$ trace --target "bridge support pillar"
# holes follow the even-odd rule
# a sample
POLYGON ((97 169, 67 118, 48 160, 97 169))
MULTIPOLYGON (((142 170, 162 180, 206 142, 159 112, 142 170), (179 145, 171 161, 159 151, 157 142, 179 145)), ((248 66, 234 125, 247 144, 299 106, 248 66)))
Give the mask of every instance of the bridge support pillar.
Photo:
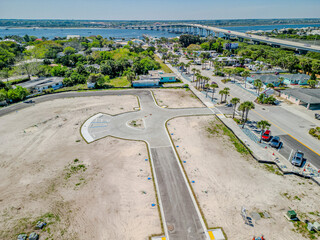
POLYGON ((253 43, 256 45, 259 45, 260 43, 260 41, 254 40, 253 39, 253 43))
POLYGON ((230 35, 229 34, 225 34, 225 39, 230 40, 230 35))
POLYGON ((244 40, 244 38, 238 37, 238 41, 241 42, 245 41, 244 40))

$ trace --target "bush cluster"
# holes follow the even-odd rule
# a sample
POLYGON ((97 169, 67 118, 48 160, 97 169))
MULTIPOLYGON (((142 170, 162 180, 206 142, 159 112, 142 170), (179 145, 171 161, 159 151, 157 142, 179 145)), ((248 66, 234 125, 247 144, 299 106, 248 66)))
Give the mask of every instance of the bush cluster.
POLYGON ((312 128, 309 130, 309 134, 314 137, 318 139, 319 141, 320 139, 320 127, 315 127, 317 128, 312 128))

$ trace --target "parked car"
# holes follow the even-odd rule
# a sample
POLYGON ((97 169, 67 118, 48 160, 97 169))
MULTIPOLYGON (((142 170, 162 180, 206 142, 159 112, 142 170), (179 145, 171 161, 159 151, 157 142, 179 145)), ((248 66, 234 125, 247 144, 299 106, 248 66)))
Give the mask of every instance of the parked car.
POLYGON ((262 135, 262 140, 265 141, 269 141, 271 138, 271 131, 270 130, 266 130, 262 135))
POLYGON ((304 153, 300 152, 302 151, 297 150, 292 158, 292 162, 291 160, 292 165, 296 166, 301 167, 304 159, 304 153))
POLYGON ((269 145, 274 148, 279 148, 281 146, 281 142, 280 137, 276 136, 272 138, 269 145))
POLYGON ((320 120, 320 114, 317 114, 316 112, 315 117, 317 120, 320 120))

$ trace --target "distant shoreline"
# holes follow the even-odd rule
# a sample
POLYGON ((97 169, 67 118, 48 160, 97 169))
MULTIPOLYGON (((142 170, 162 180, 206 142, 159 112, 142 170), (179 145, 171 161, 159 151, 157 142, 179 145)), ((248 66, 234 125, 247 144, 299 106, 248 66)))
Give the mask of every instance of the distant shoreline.
MULTIPOLYGON (((41 30, 48 29, 92 29, 90 30, 99 29, 122 29, 119 27, 17 27, 3 26, 5 27, 0 27, 0 30, 4 29, 43 29, 41 30)), ((320 28, 320 23, 305 23, 285 24, 280 24, 276 23, 278 24, 273 24, 253 25, 226 25, 220 26, 212 25, 218 28, 238 27, 250 27, 269 26, 283 26, 302 25, 319 25, 320 28)), ((125 30, 133 30, 129 28, 125 30)), ((150 25, 148 27, 154 26, 155 25, 150 25)))

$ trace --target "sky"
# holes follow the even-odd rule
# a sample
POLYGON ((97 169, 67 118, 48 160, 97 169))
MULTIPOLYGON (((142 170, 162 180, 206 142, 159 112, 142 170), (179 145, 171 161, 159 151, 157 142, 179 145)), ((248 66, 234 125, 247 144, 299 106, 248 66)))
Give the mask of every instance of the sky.
POLYGON ((0 19, 66 19, 119 20, 182 20, 239 19, 284 18, 316 18, 320 17, 320 0, 0 0, 0 19))

